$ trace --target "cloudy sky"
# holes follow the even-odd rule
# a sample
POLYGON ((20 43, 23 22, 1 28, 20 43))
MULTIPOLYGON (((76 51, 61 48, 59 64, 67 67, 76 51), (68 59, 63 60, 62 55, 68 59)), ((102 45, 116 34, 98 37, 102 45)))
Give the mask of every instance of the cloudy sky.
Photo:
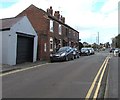
POLYGON ((0 15, 0 19, 2 18, 6 18, 13 17, 20 13, 21 12, 25 9, 32 4, 46 11, 46 9, 52 6, 54 11, 55 11, 59 10, 61 15, 65 17, 66 18, 66 22, 64 22, 74 28, 80 32, 80 38, 82 42, 87 42, 92 43, 97 42, 98 38, 98 31, 99 33, 99 39, 100 43, 111 42, 111 38, 117 36, 118 32, 118 3, 120 0, 0 0, 0 10, 1 14, 0 15))

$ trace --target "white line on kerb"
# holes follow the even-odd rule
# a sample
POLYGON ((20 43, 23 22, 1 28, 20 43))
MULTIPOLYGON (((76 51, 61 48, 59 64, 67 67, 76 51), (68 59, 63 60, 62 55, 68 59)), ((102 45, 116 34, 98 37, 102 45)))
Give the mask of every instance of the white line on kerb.
POLYGON ((8 74, 13 74, 19 72, 25 71, 28 70, 39 67, 45 65, 50 64, 48 63, 44 64, 42 64, 30 67, 21 69, 19 69, 12 71, 6 73, 0 74, 0 78, 2 76, 10 75, 8 74))

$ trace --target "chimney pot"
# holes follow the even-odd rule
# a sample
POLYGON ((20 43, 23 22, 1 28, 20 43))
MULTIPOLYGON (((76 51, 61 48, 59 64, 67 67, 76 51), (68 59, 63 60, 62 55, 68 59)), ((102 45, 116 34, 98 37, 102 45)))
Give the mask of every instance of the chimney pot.
POLYGON ((61 12, 57 11, 58 14, 61 12))
POLYGON ((52 9, 52 6, 50 6, 50 9, 52 9))

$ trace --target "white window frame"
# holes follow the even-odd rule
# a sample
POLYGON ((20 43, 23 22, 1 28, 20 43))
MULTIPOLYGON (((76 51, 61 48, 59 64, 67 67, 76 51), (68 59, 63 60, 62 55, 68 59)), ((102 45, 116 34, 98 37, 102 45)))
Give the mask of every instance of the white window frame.
POLYGON ((63 25, 59 24, 59 29, 58 27, 59 31, 59 35, 62 35, 62 26, 63 25))
POLYGON ((60 43, 59 44, 61 48, 62 46, 62 39, 59 39, 60 43))
POLYGON ((50 32, 53 32, 53 20, 50 20, 50 32))
POLYGON ((76 36, 76 35, 75 31, 73 31, 74 35, 75 38, 76 36))
POLYGON ((47 50, 47 45, 48 44, 44 43, 44 52, 48 51, 47 50))

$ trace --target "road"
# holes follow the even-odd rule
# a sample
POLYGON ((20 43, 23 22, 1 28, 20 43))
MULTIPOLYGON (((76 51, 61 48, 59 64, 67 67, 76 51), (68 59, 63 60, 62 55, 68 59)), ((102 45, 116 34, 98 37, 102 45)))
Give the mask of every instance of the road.
POLYGON ((83 56, 78 59, 66 62, 61 62, 51 63, 38 67, 31 69, 18 72, 6 75, 5 74, 2 78, 2 93, 3 98, 85 98, 97 73, 104 61, 108 53, 102 52, 98 53, 94 54, 96 55, 87 56, 83 56))

